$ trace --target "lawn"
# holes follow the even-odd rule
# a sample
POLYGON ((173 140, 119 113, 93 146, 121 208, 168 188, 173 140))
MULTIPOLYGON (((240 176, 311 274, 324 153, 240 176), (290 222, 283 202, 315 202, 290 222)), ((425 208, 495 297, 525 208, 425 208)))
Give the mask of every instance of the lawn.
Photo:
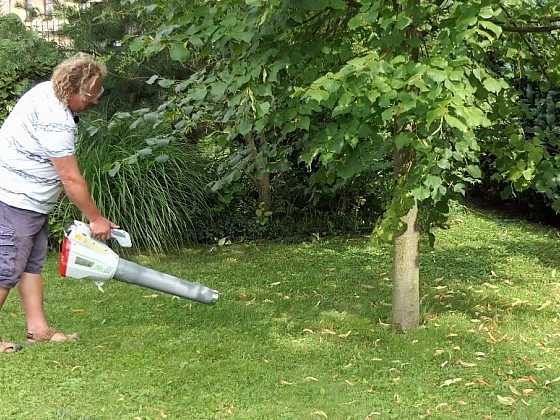
MULTIPOLYGON (((422 327, 405 335, 389 329, 391 290, 390 272, 391 250, 363 237, 333 237, 290 245, 266 242, 190 248, 174 256, 135 256, 136 261, 162 271, 206 284, 221 291, 219 303, 209 307, 118 282, 108 282, 103 294, 91 283, 58 278, 56 254, 51 256, 46 272, 47 288, 46 308, 52 323, 63 330, 80 332, 81 339, 78 343, 26 346, 20 354, 0 355, 0 419, 309 419, 448 418, 487 419, 560 418, 560 274, 559 231, 475 210, 464 210, 453 217, 449 229, 438 231, 435 249, 424 246, 421 263, 422 327)), ((0 330, 3 338, 24 341, 25 324, 16 293, 11 295, 0 315, 0 330)))

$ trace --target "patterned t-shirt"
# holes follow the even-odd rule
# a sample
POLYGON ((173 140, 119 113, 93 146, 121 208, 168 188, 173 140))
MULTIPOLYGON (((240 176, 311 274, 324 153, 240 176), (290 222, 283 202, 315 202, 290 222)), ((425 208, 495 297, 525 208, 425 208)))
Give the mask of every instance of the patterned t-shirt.
POLYGON ((60 179, 50 159, 52 157, 63 157, 75 154, 75 137, 76 125, 71 111, 55 97, 52 82, 48 81, 38 84, 22 96, 0 129, 0 201, 15 207, 47 214, 58 200, 62 187, 60 179))

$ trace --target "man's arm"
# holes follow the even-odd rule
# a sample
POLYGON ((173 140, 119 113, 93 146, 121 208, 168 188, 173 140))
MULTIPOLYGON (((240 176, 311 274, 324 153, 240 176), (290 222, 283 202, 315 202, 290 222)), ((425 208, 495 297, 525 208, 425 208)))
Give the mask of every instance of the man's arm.
POLYGON ((93 236, 99 239, 108 239, 111 235, 111 229, 119 227, 102 216, 91 196, 89 190, 87 183, 81 174, 75 156, 72 155, 68 156, 56 158, 52 157, 50 159, 54 166, 62 182, 66 194, 70 199, 86 217, 90 222, 90 226, 93 236))

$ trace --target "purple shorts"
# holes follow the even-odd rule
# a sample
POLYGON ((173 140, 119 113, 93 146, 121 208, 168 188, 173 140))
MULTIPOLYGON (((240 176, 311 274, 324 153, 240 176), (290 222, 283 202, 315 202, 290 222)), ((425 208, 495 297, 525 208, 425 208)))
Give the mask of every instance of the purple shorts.
POLYGON ((37 274, 41 273, 46 258, 48 247, 48 216, 34 211, 12 207, 0 201, 0 288, 11 289, 16 285, 24 272, 37 274))

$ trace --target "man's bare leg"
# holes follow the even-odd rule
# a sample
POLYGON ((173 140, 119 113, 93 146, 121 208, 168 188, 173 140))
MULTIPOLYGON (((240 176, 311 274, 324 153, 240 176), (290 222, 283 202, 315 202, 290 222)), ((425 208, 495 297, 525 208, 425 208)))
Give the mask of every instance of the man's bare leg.
MULTIPOLYGON (((18 351, 18 350, 22 347, 17 344, 9 342, 5 342, 0 339, 0 353, 10 353, 18 351)), ((0 309, 1 309, 10 291, 10 289, 2 288, 0 286, 0 309)))
MULTIPOLYGON (((18 291, 22 300, 22 304, 26 317, 27 331, 38 337, 43 337, 49 335, 49 325, 44 311, 43 300, 43 279, 40 274, 28 273, 23 273, 18 284, 18 291)), ((74 338, 73 336, 68 336, 61 332, 56 332, 46 341, 67 341, 74 338)))
POLYGON ((9 293, 10 289, 8 289, 0 287, 0 309, 1 309, 9 293))
POLYGON ((48 323, 44 312, 43 303, 43 280, 41 274, 23 273, 18 284, 18 290, 22 301, 22 305, 26 316, 27 330, 36 333, 45 333, 48 329, 48 323))

